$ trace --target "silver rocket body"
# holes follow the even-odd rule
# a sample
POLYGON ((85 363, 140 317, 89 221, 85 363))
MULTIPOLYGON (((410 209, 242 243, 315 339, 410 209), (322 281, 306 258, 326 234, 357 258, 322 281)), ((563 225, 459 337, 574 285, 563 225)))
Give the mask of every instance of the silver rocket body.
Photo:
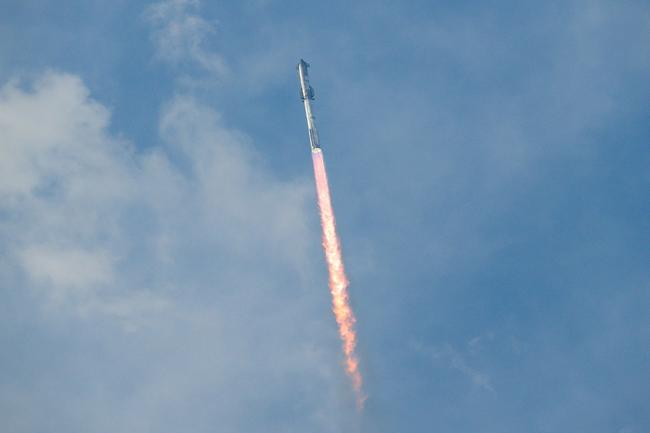
POLYGON ((301 59, 297 67, 300 84, 300 94, 303 101, 307 122, 310 144, 312 152, 319 152, 321 151, 317 130, 315 124, 315 117, 312 110, 311 103, 314 99, 314 92, 309 83, 308 70, 309 64, 301 59))

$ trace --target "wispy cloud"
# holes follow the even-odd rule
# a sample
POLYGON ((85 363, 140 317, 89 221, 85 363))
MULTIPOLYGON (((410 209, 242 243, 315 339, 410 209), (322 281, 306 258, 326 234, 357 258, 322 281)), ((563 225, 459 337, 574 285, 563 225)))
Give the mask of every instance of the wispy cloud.
POLYGON ((152 4, 145 10, 145 17, 152 27, 151 37, 155 45, 158 58, 177 66, 189 66, 197 68, 220 77, 227 72, 227 66, 221 55, 214 50, 212 40, 216 33, 215 23, 206 20, 197 13, 201 3, 197 0, 167 0, 152 4))
MULTIPOLYGON (((454 369, 463 374, 475 386, 491 392, 495 391, 491 383, 490 377, 485 373, 478 370, 470 365, 463 354, 448 343, 438 347, 426 345, 416 342, 411 345, 415 350, 428 356, 433 360, 442 361, 450 368, 454 369)), ((476 344, 476 339, 471 339, 468 345, 476 344)))

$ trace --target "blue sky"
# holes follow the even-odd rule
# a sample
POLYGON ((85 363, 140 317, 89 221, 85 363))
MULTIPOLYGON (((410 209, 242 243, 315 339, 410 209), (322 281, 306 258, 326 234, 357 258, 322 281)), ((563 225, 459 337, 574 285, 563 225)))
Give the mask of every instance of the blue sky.
POLYGON ((649 199, 650 7, 642 1, 489 2, 359 1, 306 2, 263 0, 227 1, 0 1, 0 294, 0 426, 3 432, 336 432, 543 433, 547 432, 632 433, 649 432, 650 364, 650 204, 649 199), (320 242, 306 127, 294 67, 301 56, 311 63, 317 116, 358 322, 359 348, 368 402, 363 414, 356 412, 332 315, 320 242))

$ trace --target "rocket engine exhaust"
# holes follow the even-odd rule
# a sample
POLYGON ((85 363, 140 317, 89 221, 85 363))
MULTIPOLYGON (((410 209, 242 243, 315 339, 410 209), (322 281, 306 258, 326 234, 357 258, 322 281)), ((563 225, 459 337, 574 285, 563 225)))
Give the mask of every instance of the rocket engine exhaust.
POLYGON ((332 306, 342 342, 345 359, 345 369, 352 382, 358 409, 362 409, 366 398, 362 388, 362 378, 359 368, 359 360, 355 350, 357 339, 354 326, 356 320, 352 309, 349 303, 348 289, 349 283, 345 272, 340 243, 336 230, 335 218, 332 206, 327 175, 323 155, 315 125, 315 119, 311 106, 311 102, 314 98, 314 93, 309 83, 307 70, 309 66, 302 58, 297 67, 301 88, 301 98, 304 104, 311 147, 318 204, 322 230, 322 242, 329 275, 329 286, 332 298, 332 306))
POLYGON ((335 218, 332 207, 327 176, 322 151, 316 149, 312 152, 318 203, 322 229, 322 242, 329 274, 329 285, 332 297, 333 310, 339 329, 340 337, 343 343, 343 349, 345 357, 345 365, 347 373, 351 379, 357 400, 357 405, 361 409, 366 398, 362 390, 362 378, 359 368, 359 361, 355 351, 357 338, 354 327, 356 319, 349 303, 348 289, 349 283, 345 272, 339 239, 336 230, 335 218))

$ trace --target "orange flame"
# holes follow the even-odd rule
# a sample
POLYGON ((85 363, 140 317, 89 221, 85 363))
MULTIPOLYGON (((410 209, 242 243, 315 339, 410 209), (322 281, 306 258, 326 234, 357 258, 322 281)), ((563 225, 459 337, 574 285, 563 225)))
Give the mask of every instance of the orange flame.
POLYGON ((355 316, 349 304, 348 291, 349 282, 346 276, 341 251, 340 242, 336 230, 335 219, 332 207, 327 176, 322 152, 318 149, 312 152, 318 201, 322 230, 322 241, 329 274, 329 285, 333 302, 333 311, 338 324, 340 337, 343 343, 343 348, 347 373, 351 379, 357 399, 357 406, 361 409, 366 398, 362 390, 362 378, 359 368, 359 361, 355 351, 357 337, 354 330, 355 316))

